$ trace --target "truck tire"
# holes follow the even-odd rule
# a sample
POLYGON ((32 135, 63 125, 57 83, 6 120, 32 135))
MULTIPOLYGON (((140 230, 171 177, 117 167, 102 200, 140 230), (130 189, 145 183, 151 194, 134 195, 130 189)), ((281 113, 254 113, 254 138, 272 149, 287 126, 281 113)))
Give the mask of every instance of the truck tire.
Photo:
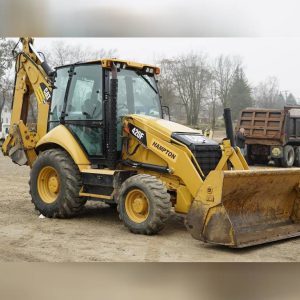
POLYGON ((251 155, 247 155, 247 156, 246 160, 249 166, 253 166, 255 163, 255 157, 251 155))
POLYGON ((126 227, 132 232, 138 234, 152 235, 157 233, 163 229, 168 218, 169 218, 171 211, 171 206, 170 196, 168 193, 166 188, 161 181, 156 178, 156 177, 144 174, 140 174, 128 178, 121 186, 119 195, 117 208, 121 219, 126 227))
POLYGON ((295 153, 293 147, 289 145, 285 145, 283 149, 283 157, 281 159, 281 163, 283 167, 292 167, 294 163, 295 159, 295 153))
POLYGON ((294 166, 299 167, 300 167, 300 146, 296 146, 298 147, 295 147, 294 152, 295 150, 295 157, 294 166))
POLYGON ((71 217, 81 210, 86 202, 86 198, 79 197, 79 193, 82 186, 82 181, 80 172, 77 166, 67 152, 61 149, 51 149, 40 153, 37 159, 34 163, 31 171, 29 184, 30 186, 30 192, 34 206, 43 215, 50 218, 66 218, 71 217))
POLYGON ((276 158, 275 160, 274 158, 274 166, 277 167, 281 167, 282 166, 281 163, 281 159, 280 158, 276 158))
POLYGON ((248 165, 250 166, 254 165, 254 161, 252 157, 251 150, 251 145, 247 145, 246 158, 245 156, 248 165))

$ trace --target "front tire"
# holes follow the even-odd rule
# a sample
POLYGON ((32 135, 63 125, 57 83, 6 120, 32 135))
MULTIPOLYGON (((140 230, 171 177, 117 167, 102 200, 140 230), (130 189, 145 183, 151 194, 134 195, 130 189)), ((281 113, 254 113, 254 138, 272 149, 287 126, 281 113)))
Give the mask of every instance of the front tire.
POLYGON ((166 188, 161 181, 156 178, 156 177, 144 174, 140 174, 131 177, 124 182, 121 187, 120 190, 117 209, 118 209, 120 219, 121 219, 126 227, 132 232, 138 234, 152 235, 157 233, 163 229, 168 218, 169 218, 171 211, 170 195, 168 193, 166 188))
POLYGON ((34 206, 43 215, 50 218, 65 218, 73 216, 82 209, 86 201, 84 198, 79 197, 79 193, 82 186, 82 182, 80 172, 77 166, 68 154, 68 153, 61 149, 52 149, 41 152, 33 165, 30 176, 30 192, 34 206))

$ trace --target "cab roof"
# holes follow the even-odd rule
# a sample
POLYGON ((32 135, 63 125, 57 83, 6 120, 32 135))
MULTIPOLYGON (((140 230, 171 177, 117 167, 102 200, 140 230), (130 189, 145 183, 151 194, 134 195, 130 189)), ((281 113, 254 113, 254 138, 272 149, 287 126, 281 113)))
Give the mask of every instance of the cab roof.
MULTIPOLYGON (((78 62, 74 64, 80 64, 86 64, 97 63, 101 63, 102 67, 105 68, 110 68, 112 64, 112 63, 119 64, 126 68, 126 67, 134 69, 145 70, 153 70, 153 73, 157 75, 160 74, 160 68, 156 66, 148 64, 140 63, 132 61, 119 59, 113 58, 102 58, 104 59, 90 61, 82 62, 78 62)), ((69 65, 64 65, 56 68, 65 67, 73 64, 67 64, 69 65)))
POLYGON ((127 66, 131 68, 142 69, 147 68, 151 68, 155 70, 156 69, 160 70, 158 67, 153 65, 140 63, 132 61, 118 59, 112 58, 114 59, 109 58, 105 58, 100 60, 103 67, 110 67, 113 62, 116 63, 126 64, 127 66))

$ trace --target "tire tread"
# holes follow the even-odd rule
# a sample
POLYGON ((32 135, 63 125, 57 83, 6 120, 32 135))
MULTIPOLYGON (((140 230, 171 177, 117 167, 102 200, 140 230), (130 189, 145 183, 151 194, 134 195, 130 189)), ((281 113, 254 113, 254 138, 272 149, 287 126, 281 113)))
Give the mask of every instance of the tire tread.
POLYGON ((59 204, 57 209, 49 210, 41 210, 38 203, 33 195, 33 191, 36 187, 32 185, 31 179, 29 181, 30 190, 29 193, 31 194, 32 200, 31 200, 35 207, 35 209, 39 211, 47 217, 54 218, 67 218, 72 217, 82 209, 86 202, 83 198, 79 197, 79 192, 81 188, 82 184, 81 175, 79 170, 77 166, 68 154, 67 152, 61 149, 55 148, 40 153, 32 168, 30 177, 32 179, 33 170, 37 161, 46 160, 55 160, 61 167, 64 171, 64 176, 61 180, 65 181, 65 187, 64 198, 59 204))
POLYGON ((135 226, 131 223, 127 223, 125 213, 122 208, 123 203, 124 199, 118 202, 117 210, 118 210, 120 220, 122 220, 127 228, 132 232, 138 234, 152 235, 157 233, 164 228, 165 224, 169 217, 171 212, 171 205, 170 196, 164 184, 158 179, 154 176, 149 175, 145 174, 139 174, 131 177, 125 181, 121 187, 120 192, 120 199, 124 198, 126 194, 128 187, 134 186, 137 182, 141 185, 148 187, 151 191, 152 196, 150 201, 153 201, 154 212, 154 216, 150 221, 146 220, 143 227, 135 226))

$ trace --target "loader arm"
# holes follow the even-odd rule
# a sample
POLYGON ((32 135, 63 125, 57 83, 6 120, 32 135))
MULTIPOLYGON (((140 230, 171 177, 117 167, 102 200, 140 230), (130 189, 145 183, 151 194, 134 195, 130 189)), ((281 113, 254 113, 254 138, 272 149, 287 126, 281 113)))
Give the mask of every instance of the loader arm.
POLYGON ((53 87, 51 77, 51 73, 53 72, 41 55, 33 49, 33 38, 21 38, 22 50, 15 54, 15 71, 16 69, 12 106, 12 116, 9 130, 9 134, 3 144, 2 149, 3 154, 11 157, 14 162, 20 165, 27 165, 31 166, 36 158, 35 146, 40 139, 46 134, 49 109, 53 87), (27 123, 30 101, 32 95, 37 104, 37 119, 36 128, 29 128, 27 123))

